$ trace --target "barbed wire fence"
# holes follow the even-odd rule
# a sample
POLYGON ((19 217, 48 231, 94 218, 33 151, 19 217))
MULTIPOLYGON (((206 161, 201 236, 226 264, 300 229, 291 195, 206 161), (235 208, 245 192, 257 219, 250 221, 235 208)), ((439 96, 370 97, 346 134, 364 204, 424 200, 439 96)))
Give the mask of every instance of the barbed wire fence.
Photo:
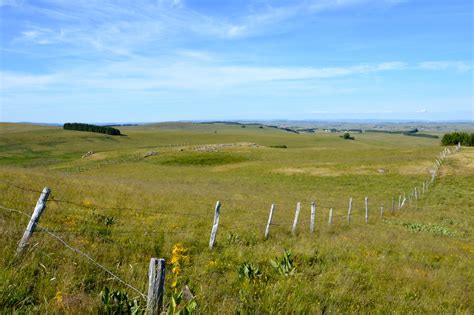
MULTIPOLYGON (((151 258, 148 275, 149 281, 147 294, 125 280, 96 260, 88 253, 72 245, 56 233, 77 235, 82 232, 74 229, 52 229, 38 222, 42 212, 46 206, 47 201, 56 203, 60 205, 66 205, 78 207, 85 209, 94 209, 101 208, 113 210, 138 211, 145 214, 156 215, 191 216, 209 220, 209 214, 174 211, 154 211, 149 209, 133 207, 100 207, 96 205, 87 205, 65 199, 59 198, 51 194, 48 187, 42 191, 7 182, 7 185, 29 193, 41 194, 32 216, 21 210, 0 205, 0 209, 21 215, 31 219, 17 248, 17 256, 21 256, 22 252, 33 232, 43 232, 60 243, 65 247, 80 256, 85 258, 88 262, 107 273, 116 281, 136 293, 147 302, 147 309, 150 314, 157 314, 163 307, 163 299, 165 264, 165 259, 151 258)), ((369 223, 369 203, 381 206, 378 218, 383 219, 385 214, 399 212, 409 207, 413 202, 417 203, 420 198, 429 191, 439 174, 439 170, 448 156, 460 150, 462 146, 458 145, 453 148, 443 148, 430 171, 431 175, 430 180, 423 181, 420 187, 416 186, 407 193, 399 194, 398 201, 395 195, 385 200, 372 200, 366 197, 364 204, 364 212, 353 211, 353 200, 349 197, 349 202, 344 206, 342 202, 320 203, 314 201, 311 205, 311 218, 300 220, 300 203, 297 203, 292 228, 292 235, 296 230, 297 225, 306 224, 310 226, 310 232, 314 233, 316 212, 328 211, 328 227, 334 224, 333 218, 344 219, 347 225, 354 224, 350 218, 354 216, 365 216, 365 224, 369 223), (334 214, 334 209, 347 209, 347 214, 334 214)), ((221 224, 221 228, 232 230, 239 228, 263 228, 262 224, 252 218, 246 221, 239 220, 237 224, 221 224)), ((276 207, 272 204, 268 221, 265 227, 265 239, 268 239, 271 226, 283 228, 292 226, 287 222, 273 221, 274 211, 276 207)), ((219 200, 215 206, 214 219, 209 246, 212 251, 216 239, 221 207, 219 200)), ((129 230, 113 231, 119 234, 137 233, 136 229, 129 230)), ((188 231, 159 231, 164 233, 188 234, 188 231)), ((323 222, 320 218, 319 222, 323 222)))

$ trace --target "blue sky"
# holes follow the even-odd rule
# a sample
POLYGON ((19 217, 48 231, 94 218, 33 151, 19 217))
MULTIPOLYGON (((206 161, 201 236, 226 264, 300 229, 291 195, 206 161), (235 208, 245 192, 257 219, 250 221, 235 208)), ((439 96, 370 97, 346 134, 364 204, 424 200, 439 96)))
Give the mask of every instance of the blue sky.
POLYGON ((471 0, 295 0, 291 1, 271 0, 240 1, 230 0, 76 0, 0 0, 1 26, 0 105, 0 121, 70 122, 146 122, 176 120, 255 119, 303 119, 462 120, 473 121, 473 4, 471 0))

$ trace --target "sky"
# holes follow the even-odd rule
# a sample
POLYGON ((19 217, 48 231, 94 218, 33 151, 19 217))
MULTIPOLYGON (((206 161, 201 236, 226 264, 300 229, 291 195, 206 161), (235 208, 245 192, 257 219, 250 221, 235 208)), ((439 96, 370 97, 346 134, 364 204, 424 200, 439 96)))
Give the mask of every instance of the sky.
POLYGON ((187 120, 338 120, 361 119, 440 121, 457 120, 474 122, 473 75, 473 2, 469 0, 237 0, 0 0, 0 121, 60 123, 69 122, 149 122, 187 120))

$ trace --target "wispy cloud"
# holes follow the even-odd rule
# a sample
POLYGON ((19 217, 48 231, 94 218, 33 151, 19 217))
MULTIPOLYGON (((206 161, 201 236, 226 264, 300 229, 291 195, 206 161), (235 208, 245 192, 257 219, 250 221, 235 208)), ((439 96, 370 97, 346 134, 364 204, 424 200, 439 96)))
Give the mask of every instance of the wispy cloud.
POLYGON ((83 66, 45 75, 30 75, 10 73, 2 73, 2 91, 8 91, 14 89, 29 89, 44 88, 48 86, 59 86, 71 88, 117 89, 124 90, 177 89, 192 90, 213 90, 241 86, 284 81, 300 82, 289 86, 304 86, 306 80, 323 80, 342 77, 347 77, 418 68, 403 62, 386 62, 375 64, 361 64, 344 67, 269 67, 226 65, 222 65, 212 62, 212 58, 204 52, 186 51, 180 51, 179 56, 188 58, 172 63, 155 61, 155 59, 135 58, 131 60, 107 63, 100 67, 83 66), (67 85, 63 79, 67 78, 67 85))
POLYGON ((473 62, 455 61, 428 61, 426 62, 422 62, 418 64, 418 68, 426 70, 454 70, 464 72, 469 71, 473 69, 473 62))

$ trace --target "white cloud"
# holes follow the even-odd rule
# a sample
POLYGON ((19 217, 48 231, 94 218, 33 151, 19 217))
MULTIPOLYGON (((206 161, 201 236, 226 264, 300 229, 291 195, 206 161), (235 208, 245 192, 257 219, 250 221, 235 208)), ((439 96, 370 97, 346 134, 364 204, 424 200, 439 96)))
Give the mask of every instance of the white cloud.
POLYGON ((473 69, 473 67, 472 60, 470 63, 461 61, 428 61, 426 62, 422 62, 417 65, 418 69, 429 70, 451 70, 453 69, 457 71, 464 72, 469 71, 473 69))

